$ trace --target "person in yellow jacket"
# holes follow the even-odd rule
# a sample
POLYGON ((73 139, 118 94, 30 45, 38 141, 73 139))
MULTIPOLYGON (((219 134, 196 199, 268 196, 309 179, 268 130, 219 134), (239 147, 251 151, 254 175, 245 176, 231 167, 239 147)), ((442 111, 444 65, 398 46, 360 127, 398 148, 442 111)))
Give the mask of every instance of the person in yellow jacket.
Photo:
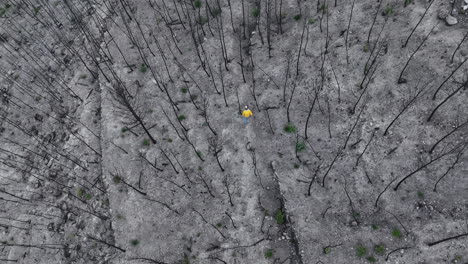
POLYGON ((247 124, 248 123, 248 119, 253 115, 252 111, 247 107, 249 106, 245 106, 245 110, 242 113, 243 118, 244 120, 244 124, 247 124))

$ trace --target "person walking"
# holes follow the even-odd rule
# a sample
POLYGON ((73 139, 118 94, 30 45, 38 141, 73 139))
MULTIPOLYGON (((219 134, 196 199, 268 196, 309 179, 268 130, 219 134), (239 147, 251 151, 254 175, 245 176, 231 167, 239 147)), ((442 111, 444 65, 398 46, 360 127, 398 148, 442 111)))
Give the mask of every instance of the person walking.
POLYGON ((245 108, 243 112, 242 113, 243 118, 244 120, 244 124, 247 124, 248 123, 248 119, 253 115, 252 111, 247 107, 249 106, 245 106, 245 108))

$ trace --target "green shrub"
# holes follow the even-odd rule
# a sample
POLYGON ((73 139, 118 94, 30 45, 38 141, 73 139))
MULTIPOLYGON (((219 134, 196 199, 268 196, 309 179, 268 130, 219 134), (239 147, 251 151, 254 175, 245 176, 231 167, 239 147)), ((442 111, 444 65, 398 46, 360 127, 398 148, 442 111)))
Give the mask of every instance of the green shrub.
POLYGON ((356 248, 356 254, 358 257, 362 257, 366 255, 367 253, 367 248, 362 245, 358 245, 356 248))
POLYGON ((185 120, 186 118, 186 116, 184 115, 180 115, 177 117, 179 121, 185 120))
POLYGON ((406 6, 412 3, 412 0, 405 0, 404 3, 405 8, 406 6))
POLYGON ((295 169, 297 169, 301 166, 299 164, 295 163, 294 166, 295 169))
POLYGON ((144 146, 149 146, 151 143, 149 139, 144 139, 142 143, 144 146))
POLYGON ((304 142, 300 142, 296 143, 296 151, 299 152, 303 151, 306 147, 306 146, 304 142))
POLYGON ((188 89, 184 87, 185 88, 181 88, 181 92, 185 94, 188 92, 188 89))
POLYGON ((76 192, 77 196, 81 197, 85 194, 85 190, 82 188, 78 188, 76 192))
POLYGON ((33 10, 34 15, 37 15, 41 8, 41 6, 37 6, 39 7, 34 7, 33 10))
POLYGON ((422 191, 418 191, 417 194, 418 198, 424 198, 424 193, 422 191))
POLYGON ((84 197, 86 200, 90 200, 92 197, 93 196, 89 193, 86 193, 84 196, 84 197))
POLYGON ((363 47, 363 52, 368 52, 369 50, 369 46, 366 42, 363 47))
POLYGON ((294 133, 298 130, 297 129, 293 124, 288 123, 284 128, 284 131, 288 133, 294 133))
POLYGON ((270 259, 273 257, 273 253, 274 253, 272 249, 268 249, 264 254, 265 258, 270 259))
POLYGON ((322 4, 319 9, 321 10, 319 11, 325 12, 327 8, 328 7, 324 4, 322 4))
POLYGON ((375 224, 372 224, 371 227, 373 230, 378 230, 379 228, 379 226, 375 224))
POLYGON ((196 0, 195 2, 194 0, 194 5, 196 8, 200 8, 202 6, 202 2, 200 0, 196 0))
POLYGON ((221 10, 217 8, 214 8, 211 12, 211 13, 213 17, 217 17, 221 12, 221 10))
POLYGON ((119 176, 115 176, 113 177, 113 181, 115 184, 119 184, 121 181, 121 177, 119 176))
POLYGON ((281 209, 280 208, 277 212, 275 217, 277 224, 281 225, 285 223, 285 216, 281 209))
POLYGON ((328 246, 324 248, 323 249, 324 254, 328 254, 331 253, 331 248, 328 246))
POLYGON ((147 72, 147 66, 145 64, 141 64, 140 68, 140 72, 144 73, 147 72))
POLYGON ((373 256, 369 256, 365 259, 368 259, 366 260, 372 263, 374 263, 378 260, 373 256))
POLYGON ((379 255, 383 255, 384 254, 386 249, 385 246, 386 245, 380 244, 376 245, 374 247, 374 252, 379 255))
POLYGON ((254 8, 252 11, 252 16, 257 17, 259 16, 260 12, 258 8, 254 8))
POLYGON ((387 5, 383 12, 383 14, 384 16, 393 14, 394 12, 393 6, 389 5, 387 5))
POLYGON ((400 230, 396 228, 392 230, 391 235, 396 238, 401 238, 402 236, 402 234, 400 230))
POLYGON ((130 240, 130 243, 132 246, 136 246, 140 243, 139 240, 135 239, 131 239, 133 240, 130 240))
POLYGON ((295 15, 293 18, 295 18, 293 19, 297 21, 301 19, 302 15, 300 14, 295 15))
POLYGON ((310 18, 308 21, 309 24, 312 24, 316 22, 317 21, 313 18, 310 18))

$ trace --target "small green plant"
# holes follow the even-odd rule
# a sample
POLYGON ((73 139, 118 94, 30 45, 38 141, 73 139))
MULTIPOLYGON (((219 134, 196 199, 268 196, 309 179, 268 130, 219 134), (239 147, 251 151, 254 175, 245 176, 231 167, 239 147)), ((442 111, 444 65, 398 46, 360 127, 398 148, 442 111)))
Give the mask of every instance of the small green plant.
POLYGON ((322 4, 319 9, 321 10, 319 11, 325 12, 327 8, 328 7, 324 4, 322 4))
POLYGON ((313 18, 310 18, 308 21, 309 24, 313 24, 317 21, 313 18))
POLYGON ((331 247, 327 246, 328 247, 323 248, 323 252, 324 254, 328 254, 331 253, 331 247))
POLYGON ((122 133, 124 133, 130 130, 126 127, 122 127, 121 130, 122 133))
POLYGON ((196 8, 200 8, 202 6, 202 2, 200 0, 196 0, 195 2, 194 0, 194 5, 196 8))
POLYGON ((86 200, 90 200, 92 197, 93 196, 89 193, 86 193, 84 196, 84 197, 86 200))
POLYGON ((297 131, 297 129, 293 124, 289 123, 284 127, 284 131, 288 133, 293 133, 297 131))
POLYGON ((259 16, 260 12, 258 8, 254 8, 252 11, 252 16, 257 17, 259 16))
POLYGON ((306 146, 304 142, 300 142, 296 143, 296 151, 299 152, 303 151, 306 147, 306 146))
POLYGON ((294 166, 295 169, 297 169, 301 166, 299 164, 295 163, 294 166))
POLYGON ((140 68, 140 72, 144 73, 147 72, 147 68, 146 64, 141 64, 140 68))
POLYGON ((277 212, 275 217, 277 224, 281 225, 285 223, 285 216, 281 209, 280 208, 277 212))
POLYGON ((184 87, 182 89, 181 87, 181 91, 184 95, 185 94, 188 92, 188 89, 184 87))
POLYGON ((199 17, 199 18, 197 22, 202 25, 203 25, 208 22, 208 18, 203 16, 199 17))
POLYGON ((356 248, 356 254, 358 257, 362 257, 366 255, 367 253, 367 248, 362 245, 358 245, 356 248))
POLYGON ((274 254, 272 253, 274 253, 272 249, 268 249, 264 254, 265 258, 270 259, 272 258, 274 254))
POLYGON ((413 0, 405 0, 404 4, 404 8, 405 7, 413 2, 411 1, 413 0))
POLYGON ((113 177, 113 181, 115 184, 119 184, 121 181, 121 177, 119 176, 115 176, 113 177))
POLYGON ((41 6, 37 6, 39 7, 34 7, 33 10, 34 15, 37 15, 39 12, 41 8, 41 6))
POLYGON ((184 115, 179 115, 178 118, 179 121, 185 120, 186 118, 186 116, 184 115))
POLYGON ((117 214, 116 217, 116 219, 120 220, 124 218, 123 215, 119 214, 117 214))
POLYGON ((84 79, 88 76, 85 74, 81 74, 79 77, 79 79, 84 79))
POLYGON ((144 146, 149 146, 151 143, 149 139, 144 139, 142 143, 144 146))
POLYGON ((384 254, 386 249, 385 250, 385 245, 381 244, 377 244, 379 245, 375 245, 374 248, 374 252, 379 255, 383 255, 384 254))
POLYGON ((85 193, 85 190, 82 188, 78 188, 76 193, 78 197, 82 197, 85 193))
POLYGON ((360 213, 356 212, 354 212, 353 211, 352 216, 354 219, 358 219, 360 217, 360 213))
POLYGON ((196 153, 198 157, 202 158, 203 154, 201 151, 197 151, 196 153))
POLYGON ((379 228, 379 226, 375 224, 372 224, 371 227, 373 230, 378 230, 379 228))
POLYGON ((387 5, 384 10, 383 13, 384 16, 393 14, 394 12, 393 6, 389 5, 387 5))
POLYGON ((424 193, 422 191, 418 191, 417 194, 418 198, 424 198, 424 193))
POLYGON ((219 228, 223 227, 223 224, 222 223, 218 223, 215 225, 219 228))
POLYGON ((368 43, 365 43, 363 47, 363 52, 368 52, 369 51, 369 47, 368 43))
POLYGON ((366 258, 368 262, 374 263, 378 260, 373 256, 369 256, 366 258))
POLYGON ((221 10, 217 8, 216 8, 212 10, 211 13, 213 17, 217 17, 221 12, 221 10))
POLYGON ((130 239, 130 244, 133 246, 137 246, 140 242, 140 241, 136 239, 132 239, 131 241, 130 239))
POLYGON ((402 234, 400 230, 396 228, 392 230, 391 235, 396 238, 401 238, 402 236, 402 234))
POLYGON ((298 21, 299 20, 301 19, 302 15, 300 14, 295 15, 293 16, 294 20, 298 21))

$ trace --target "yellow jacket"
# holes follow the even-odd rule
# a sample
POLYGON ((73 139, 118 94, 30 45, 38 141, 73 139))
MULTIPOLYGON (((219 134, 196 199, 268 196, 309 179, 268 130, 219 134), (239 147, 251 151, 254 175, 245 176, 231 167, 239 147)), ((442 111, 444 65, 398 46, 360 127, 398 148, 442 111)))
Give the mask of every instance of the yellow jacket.
POLYGON ((246 117, 247 118, 248 118, 253 115, 252 111, 248 109, 249 110, 245 110, 242 112, 242 116, 246 117))

